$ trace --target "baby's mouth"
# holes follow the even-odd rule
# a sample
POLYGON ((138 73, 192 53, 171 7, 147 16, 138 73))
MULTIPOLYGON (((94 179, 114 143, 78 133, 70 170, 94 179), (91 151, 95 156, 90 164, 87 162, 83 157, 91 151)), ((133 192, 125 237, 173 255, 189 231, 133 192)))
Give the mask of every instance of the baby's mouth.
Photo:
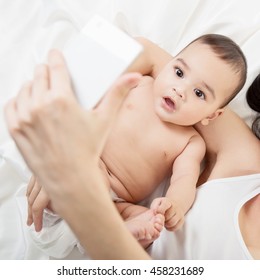
POLYGON ((174 101, 170 98, 169 97, 165 97, 164 99, 166 106, 169 111, 171 111, 175 110, 175 105, 174 101))

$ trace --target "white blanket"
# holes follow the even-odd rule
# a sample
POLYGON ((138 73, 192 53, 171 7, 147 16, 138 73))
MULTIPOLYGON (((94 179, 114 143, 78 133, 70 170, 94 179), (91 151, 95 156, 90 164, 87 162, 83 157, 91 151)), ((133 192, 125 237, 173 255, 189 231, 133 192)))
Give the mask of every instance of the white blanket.
POLYGON ((23 81, 31 78, 33 68, 35 63, 44 62, 48 50, 53 47, 62 49, 66 41, 83 26, 91 15, 98 13, 108 19, 133 36, 141 36, 149 38, 174 55, 189 42, 198 36, 205 33, 219 33, 229 36, 239 44, 247 57, 248 65, 248 79, 244 88, 231 104, 233 109, 250 124, 254 114, 247 106, 244 98, 246 89, 260 70, 259 48, 260 44, 260 0, 244 0, 188 0, 184 1, 172 0, 95 0, 14 0, 8 1, 0 0, 0 33, 1 37, 0 52, 0 83, 1 87, 0 102, 1 113, 0 120, 0 246, 0 259, 43 259, 48 257, 40 252, 31 244, 26 232, 25 219, 26 207, 24 192, 30 173, 25 167, 22 159, 13 154, 14 146, 7 132, 3 115, 3 106, 9 98, 16 94, 23 81))

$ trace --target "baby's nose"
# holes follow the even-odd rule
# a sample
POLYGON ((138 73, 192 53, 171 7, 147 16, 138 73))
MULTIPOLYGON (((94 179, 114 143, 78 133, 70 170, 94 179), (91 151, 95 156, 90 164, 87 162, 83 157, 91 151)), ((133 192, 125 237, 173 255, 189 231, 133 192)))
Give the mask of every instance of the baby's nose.
POLYGON ((177 88, 173 88, 173 92, 179 97, 183 100, 185 100, 185 94, 183 89, 177 88))

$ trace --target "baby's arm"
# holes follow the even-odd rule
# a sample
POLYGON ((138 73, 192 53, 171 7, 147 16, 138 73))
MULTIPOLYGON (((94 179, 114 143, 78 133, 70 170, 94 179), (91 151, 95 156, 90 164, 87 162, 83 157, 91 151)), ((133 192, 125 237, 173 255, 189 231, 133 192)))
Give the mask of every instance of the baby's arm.
POLYGON ((190 140, 184 151, 175 159, 172 170, 172 175, 170 185, 165 197, 155 199, 152 203, 151 208, 156 209, 157 212, 165 215, 165 227, 169 230, 174 230, 179 229, 182 225, 184 221, 184 216, 188 211, 194 202, 196 190, 196 185, 199 177, 200 171, 200 164, 205 154, 205 144, 202 138, 198 135, 194 135, 190 140))

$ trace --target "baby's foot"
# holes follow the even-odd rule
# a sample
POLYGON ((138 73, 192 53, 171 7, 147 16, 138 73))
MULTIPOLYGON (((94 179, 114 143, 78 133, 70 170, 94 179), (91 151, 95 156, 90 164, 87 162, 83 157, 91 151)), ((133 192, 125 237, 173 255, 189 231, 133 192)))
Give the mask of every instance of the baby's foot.
POLYGON ((126 225, 127 227, 134 236, 141 244, 145 248, 158 238, 164 226, 165 217, 161 214, 156 214, 154 210, 150 209, 146 211, 126 221, 126 225))

